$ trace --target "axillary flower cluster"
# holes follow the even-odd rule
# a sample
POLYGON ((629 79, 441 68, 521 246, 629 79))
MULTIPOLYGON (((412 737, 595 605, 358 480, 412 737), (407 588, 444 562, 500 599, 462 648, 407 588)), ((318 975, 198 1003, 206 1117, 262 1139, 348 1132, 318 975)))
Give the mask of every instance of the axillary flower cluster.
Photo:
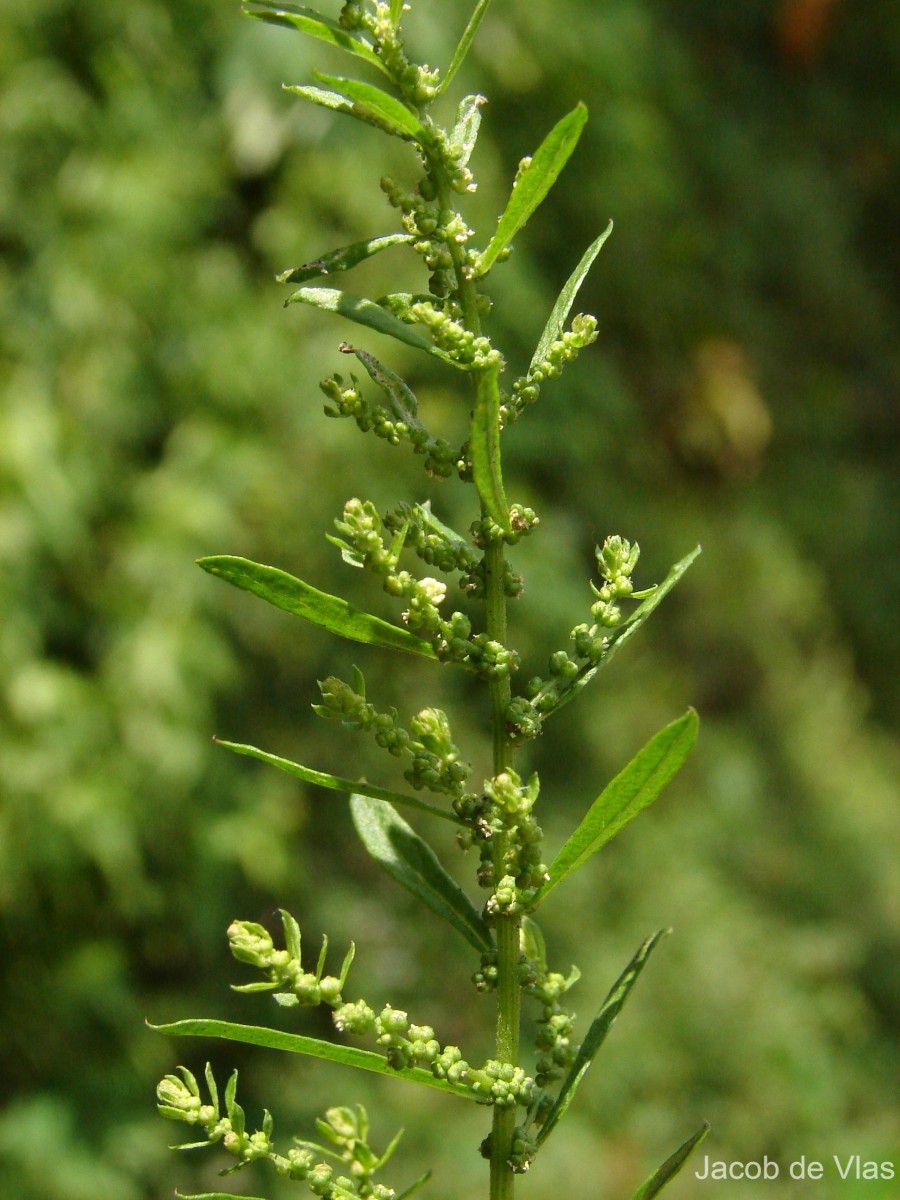
MULTIPOLYGON (((491 1107, 491 1129, 479 1148, 489 1164, 489 1200, 513 1200, 515 1177, 530 1168, 560 1121, 661 935, 655 932, 640 946, 579 1038, 566 996, 580 975, 551 970, 536 913, 550 895, 657 797, 690 753, 698 722, 691 709, 658 732, 587 807, 583 819, 551 860, 537 818, 540 778, 517 770, 517 757, 558 710, 574 699, 644 623, 698 554, 696 550, 674 566, 659 586, 635 590, 638 544, 613 535, 596 548, 597 576, 583 614, 541 674, 529 678, 508 634, 508 608, 525 586, 506 555, 540 526, 533 508, 506 498, 500 436, 598 335, 596 318, 569 312, 612 226, 595 238, 562 288, 528 365, 505 386, 506 360, 483 326, 492 309, 482 281, 511 253, 512 241, 543 200, 577 145, 587 114, 582 104, 557 122, 534 153, 522 159, 497 227, 481 246, 458 206, 476 187, 470 163, 479 133, 485 97, 466 95, 448 129, 437 123, 431 111, 456 75, 490 3, 478 0, 445 73, 411 60, 403 39, 403 0, 353 0, 334 18, 286 0, 250 0, 248 15, 312 38, 344 53, 380 83, 315 72, 316 83, 288 86, 293 96, 401 140, 413 150, 420 174, 412 185, 385 178, 380 187, 401 228, 331 251, 277 276, 298 286, 285 303, 310 306, 430 357, 454 377, 462 393, 458 437, 434 436, 413 387, 369 350, 342 340, 337 349, 362 370, 324 379, 325 413, 420 457, 433 495, 382 511, 369 499, 348 499, 329 537, 346 565, 372 577, 397 606, 396 619, 385 620, 274 567, 223 554, 200 559, 201 568, 283 610, 364 646, 414 656, 423 668, 465 671, 482 691, 492 762, 489 777, 473 787, 473 759, 458 747, 448 713, 432 704, 406 718, 370 698, 359 667, 349 682, 332 674, 320 681, 315 714, 368 737, 402 767, 410 792, 366 779, 338 777, 245 744, 220 743, 238 754, 259 759, 313 786, 349 794, 352 821, 365 849, 386 873, 459 934, 478 957, 471 983, 496 1006, 494 1054, 476 1062, 399 1007, 345 996, 356 947, 351 943, 337 974, 326 974, 327 938, 312 970, 302 962, 300 925, 282 909, 283 947, 260 923, 236 919, 227 930, 232 955, 262 976, 235 989, 242 993, 269 992, 284 1009, 330 1008, 335 1039, 213 1020, 186 1020, 155 1027, 170 1035, 221 1037, 329 1060, 491 1107), (425 291, 368 298, 329 285, 361 262, 399 246, 413 250, 425 270, 425 291), (478 904, 453 879, 424 837, 398 814, 399 807, 455 827, 459 848, 477 851, 476 880, 486 894, 478 904), (440 482, 455 477, 472 489, 472 519, 465 533, 454 530, 435 511, 440 482), (536 1005, 533 1046, 522 1054, 520 1030, 524 1002, 536 1005)), ((296 1139, 286 1153, 275 1149, 271 1115, 249 1133, 232 1074, 221 1101, 211 1069, 206 1066, 207 1100, 187 1067, 158 1084, 159 1112, 206 1134, 183 1149, 219 1144, 233 1157, 232 1172, 261 1161, 327 1200, 400 1200, 426 1184, 427 1172, 401 1192, 374 1178, 395 1150, 397 1137, 380 1156, 369 1147, 367 1116, 361 1108, 331 1107, 317 1123, 321 1143, 296 1139)), ((635 1193, 635 1200, 656 1196, 704 1135, 705 1127, 682 1145, 635 1193)))

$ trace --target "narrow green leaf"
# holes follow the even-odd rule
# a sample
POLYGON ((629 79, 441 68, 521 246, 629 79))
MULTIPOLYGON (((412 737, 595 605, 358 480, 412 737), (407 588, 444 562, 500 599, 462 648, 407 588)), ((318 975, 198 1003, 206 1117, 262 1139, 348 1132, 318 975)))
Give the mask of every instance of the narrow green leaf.
POLYGON ((600 250, 613 230, 613 223, 611 219, 605 230, 589 247, 562 289, 546 324, 529 366, 529 373, 544 358, 552 342, 560 336, 569 313, 580 288, 600 250))
POLYGON ((580 102, 574 109, 557 123, 538 148, 528 165, 520 172, 507 205, 499 220, 498 227, 488 246, 478 258, 475 268, 476 279, 486 274, 500 254, 509 244, 544 199, 574 150, 587 119, 587 108, 580 102))
POLYGON ((377 237, 357 242, 330 252, 312 261, 279 274, 275 279, 280 283, 304 283, 317 278, 351 269, 366 259, 386 249, 399 244, 408 244, 414 240, 411 234, 397 233, 377 237))
POLYGON ((621 1010, 630 992, 654 948, 668 931, 661 929, 646 939, 606 997, 575 1057, 573 1064, 550 1111, 537 1136, 538 1147, 542 1144, 565 1114, 583 1077, 589 1068, 621 1010))
POLYGON ((390 17, 392 24, 396 27, 401 18, 404 4, 404 0, 391 0, 390 17))
POLYGON ((701 552, 702 548, 698 546, 672 567, 665 579, 632 613, 626 622, 610 635, 610 647, 603 660, 604 664, 632 637, 665 597, 676 585, 701 552))
POLYGON ((416 1180, 412 1185, 397 1196, 397 1200, 406 1200, 428 1182, 431 1177, 432 1173, 431 1169, 427 1169, 425 1173, 416 1180))
POLYGON ((398 419, 421 429, 423 427, 418 419, 418 400, 409 385, 398 375, 368 352, 343 342, 339 348, 344 353, 352 353, 364 367, 372 380, 386 395, 390 403, 392 412, 398 419))
POLYGON ((369 43, 345 29, 338 23, 301 5, 273 0, 245 0, 243 7, 244 14, 266 22, 291 28, 357 56, 368 64, 389 75, 388 69, 369 43))
POLYGON ((355 794, 351 799, 351 812, 356 829, 366 849, 388 874, 454 927, 480 952, 494 950, 493 936, 468 897, 443 868, 433 851, 394 810, 388 802, 355 794))
POLYGON ((310 85, 294 85, 282 84, 283 90, 324 108, 348 115, 354 115, 354 108, 352 103, 346 96, 310 85))
POLYGON ((242 589, 257 595, 274 606, 303 618, 351 640, 433 658, 435 654, 431 646, 408 631, 355 608, 341 598, 324 593, 283 571, 235 556, 219 555, 196 560, 202 569, 242 589))
POLYGON ((500 399, 498 380, 500 367, 494 366, 479 373, 471 427, 470 440, 473 475, 480 499, 491 518, 505 532, 510 532, 509 507, 504 490, 501 471, 499 409, 500 399))
POLYGON ((705 1121, 700 1130, 679 1147, 641 1186, 634 1194, 631 1200, 651 1200, 677 1175, 692 1152, 706 1137, 711 1127, 705 1121))
POLYGON ((327 1060, 340 1064, 425 1085, 447 1093, 471 1099, 473 1095, 465 1086, 436 1078, 431 1072, 422 1068, 393 1069, 382 1055, 352 1047, 265 1027, 245 1025, 213 1019, 188 1019, 169 1023, 156 1025, 148 1022, 149 1028, 168 1036, 187 1036, 219 1038, 327 1060))
POLYGON ((472 43, 491 0, 479 0, 456 48, 445 76, 439 87, 439 91, 444 91, 451 82, 465 58, 472 43))
POLYGON ((638 630, 659 604, 678 582, 702 551, 698 545, 694 550, 672 567, 665 579, 632 613, 627 620, 610 634, 608 650, 598 664, 585 668, 568 690, 564 692, 551 712, 555 712, 568 703, 593 679, 599 669, 607 665, 614 655, 638 630))
POLYGON ((253 746, 234 743, 217 738, 213 738, 217 744, 238 754, 248 756, 273 766, 310 784, 349 794, 358 793, 396 805, 411 807, 457 824, 465 824, 455 814, 414 796, 407 796, 362 780, 350 780, 312 769, 261 750, 253 746))
POLYGON ((447 353, 437 347, 416 329, 400 320, 374 301, 339 290, 319 287, 303 287, 289 297, 285 304, 301 302, 337 314, 414 347, 425 351, 452 365, 457 365, 447 353))
POLYGON ((549 878, 538 893, 537 900, 542 901, 557 885, 583 865, 589 858, 614 837, 645 808, 653 802, 682 766, 696 740, 699 722, 695 710, 689 709, 687 713, 658 732, 617 776, 611 781, 591 806, 585 817, 558 853, 549 869, 549 878))
POLYGON ((379 88, 362 81, 333 76, 314 70, 314 78, 349 99, 352 105, 352 113, 394 135, 421 144, 428 141, 427 131, 417 116, 398 99, 379 88))

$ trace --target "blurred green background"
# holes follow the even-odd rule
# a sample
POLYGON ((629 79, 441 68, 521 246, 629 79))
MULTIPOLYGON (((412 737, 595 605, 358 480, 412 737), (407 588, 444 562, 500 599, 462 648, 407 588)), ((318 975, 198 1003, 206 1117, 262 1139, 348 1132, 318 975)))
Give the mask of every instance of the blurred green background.
MULTIPOLYGON (((5 0, 0 15, 0 964, 0 1192, 4 1200, 140 1200, 215 1187, 220 1154, 178 1157, 165 1148, 182 1130, 155 1117, 153 1086, 177 1062, 242 1068, 241 1096, 253 1121, 268 1104, 285 1139, 330 1104, 367 1100, 378 1144, 407 1126, 390 1181, 406 1184, 432 1164, 434 1200, 482 1195, 484 1110, 271 1052, 163 1040, 143 1022, 212 1014, 327 1033, 322 1014, 291 1015, 227 987, 247 978, 228 955, 223 930, 235 915, 269 922, 280 904, 298 914, 308 942, 359 943, 349 994, 406 1008, 472 1057, 488 1049, 490 1003, 470 989, 467 951, 370 864, 354 840, 344 802, 213 747, 211 734, 253 743, 325 770, 345 770, 349 755, 387 784, 391 768, 309 713, 316 678, 360 664, 375 698, 408 714, 435 700, 457 714, 455 729, 485 772, 484 712, 464 681, 341 643, 220 584, 192 566, 202 553, 243 553, 390 614, 373 583, 346 569, 323 537, 347 496, 432 499, 439 514, 465 527, 474 515, 459 484, 432 485, 407 455, 322 418, 318 379, 346 365, 335 345, 349 331, 320 313, 281 310, 274 272, 395 225, 377 185, 384 170, 411 182, 412 156, 375 132, 292 101, 279 87, 349 63, 299 35, 249 22, 223 0, 5 0)), ((574 160, 496 278, 492 330, 516 370, 524 369, 560 285, 611 215, 617 226, 578 302, 600 317, 600 339, 507 435, 507 490, 539 509, 543 526, 518 557, 528 586, 513 614, 514 639, 532 675, 587 610, 594 543, 613 531, 641 542, 640 587, 700 541, 705 553, 641 635, 547 731, 524 765, 540 769, 548 846, 555 849, 602 786, 655 730, 694 703, 703 717, 699 748, 670 792, 543 910, 553 963, 585 972, 571 1000, 585 1021, 644 935, 674 925, 522 1197, 618 1200, 706 1117, 713 1158, 824 1159, 823 1183, 769 1182, 765 1196, 887 1200, 897 1182, 839 1182, 831 1155, 899 1161, 897 1074, 900 1000, 897 628, 900 206, 900 6, 826 1, 496 0, 457 88, 487 94, 471 210, 485 241, 521 156, 580 98, 592 116, 574 160)), ((410 378, 436 431, 463 440, 468 400, 414 354, 371 345, 410 378)), ((447 63, 469 5, 415 0, 408 34, 428 62, 447 63)), ((350 286, 373 295, 422 282, 401 249, 365 266, 350 286)), ((685 1174, 670 1195, 760 1196, 764 1185, 700 1184, 685 1174)), ((230 1183, 238 1193, 299 1195, 261 1171, 230 1183)), ((463 879, 470 867, 428 818, 420 827, 463 879)))

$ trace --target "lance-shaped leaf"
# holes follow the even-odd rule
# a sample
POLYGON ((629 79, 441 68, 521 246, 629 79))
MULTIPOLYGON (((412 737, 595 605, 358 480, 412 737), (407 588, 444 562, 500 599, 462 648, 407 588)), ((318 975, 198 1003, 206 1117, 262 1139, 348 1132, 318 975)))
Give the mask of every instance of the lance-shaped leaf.
POLYGON ((356 34, 345 29, 338 23, 302 5, 275 0, 245 0, 242 9, 244 14, 269 23, 294 29, 357 56, 368 64, 389 75, 387 67, 371 45, 356 34))
POLYGON ((302 303, 336 314, 414 347, 425 351, 454 366, 458 365, 447 353, 437 347, 416 329, 400 320, 374 301, 339 290, 319 287, 303 287, 289 297, 285 304, 302 303))
POLYGON ((537 900, 542 901, 556 886, 580 867, 595 853, 615 836, 645 808, 653 802, 682 766, 696 740, 699 722, 696 712, 690 708, 687 713, 658 732, 617 776, 611 781, 591 806, 583 820, 566 842, 549 867, 549 877, 538 893, 537 900))
POLYGON ((443 1092, 471 1099, 474 1094, 463 1085, 436 1078, 430 1071, 420 1068, 393 1069, 383 1055, 352 1047, 270 1028, 202 1018, 157 1025, 148 1022, 149 1028, 169 1036, 209 1037, 239 1042, 322 1059, 383 1075, 392 1076, 434 1088, 443 1092))
POLYGON ((546 324, 529 366, 529 374, 543 360, 554 340, 561 336, 565 322, 580 288, 600 250, 613 230, 613 223, 611 219, 605 230, 589 247, 562 289, 546 324))
POLYGON ((363 366, 373 381, 386 395, 390 403, 393 414, 397 419, 420 429, 424 428, 418 418, 418 400, 409 385, 398 375, 365 350, 344 343, 338 348, 344 353, 353 353, 363 366))
POLYGON ((396 27, 401 18, 404 4, 404 0, 391 0, 390 9, 390 17, 392 24, 396 27))
POLYGON ((498 381, 499 367, 493 366, 481 372, 478 378, 470 435, 470 442, 473 476, 479 496, 487 512, 495 523, 505 532, 510 532, 509 506, 505 495, 501 473, 499 408, 500 400, 498 381))
POLYGON ((411 234, 397 233, 364 240, 335 250, 307 263, 280 273, 276 278, 279 283, 304 283, 320 277, 345 271, 354 267, 366 259, 386 249, 399 244, 409 244, 413 239, 411 234))
POLYGON ((637 631, 659 604, 677 583, 700 554, 702 549, 699 545, 672 567, 663 582, 635 609, 626 622, 610 635, 610 647, 603 660, 605 664, 637 631))
POLYGON ((253 746, 235 743, 215 738, 216 743, 238 754, 251 757, 275 767, 307 783, 348 794, 357 793, 393 804, 415 808, 458 824, 465 824, 454 813, 438 807, 416 797, 404 795, 362 780, 349 780, 303 766, 292 761, 261 750, 253 746))
POLYGON ((355 608, 341 598, 323 592, 281 570, 238 557, 222 555, 206 557, 196 561, 202 569, 244 590, 251 592, 276 607, 299 616, 350 640, 435 658, 435 653, 431 646, 408 631, 355 608))
POLYGON ((451 82, 465 58, 472 43, 491 0, 479 0, 458 44, 439 90, 444 91, 451 82))
POLYGON ((416 115, 398 99, 379 88, 362 81, 332 76, 315 70, 315 78, 351 102, 351 113, 371 123, 396 136, 422 144, 429 140, 426 129, 416 115))
POLYGON ((555 1102, 537 1136, 538 1147, 542 1144, 565 1114, 583 1077, 589 1068, 621 1010, 629 994, 654 948, 668 931, 661 929, 646 939, 606 997, 578 1051, 555 1102))
POLYGON ((328 90, 310 85, 291 85, 283 84, 283 89, 303 99, 332 111, 355 117, 375 126, 382 131, 407 140, 411 140, 411 135, 405 129, 387 121, 373 110, 362 105, 340 92, 328 90))
POLYGON ((557 123, 538 148, 528 164, 520 172, 507 205, 500 218, 496 232, 488 245, 475 263, 475 278, 485 275, 500 254, 509 244, 544 199, 574 150, 587 119, 587 108, 580 102, 574 109, 557 123))
POLYGON ((465 893, 447 873, 432 850, 394 810, 388 802, 355 794, 351 799, 351 812, 356 829, 366 849, 387 873, 461 933, 469 943, 482 953, 494 949, 493 938, 483 919, 465 893))
POLYGON ((624 622, 609 635, 609 648, 597 665, 586 667, 573 682, 571 687, 562 693, 557 704, 549 712, 554 712, 568 703, 593 679, 599 669, 607 664, 618 650, 633 636, 665 597, 674 587, 701 552, 700 545, 672 567, 664 580, 631 614, 624 622))
POLYGON ((701 1129, 679 1147, 641 1186, 634 1194, 631 1200, 650 1200, 658 1195, 667 1184, 677 1175, 692 1152, 706 1137, 711 1127, 705 1121, 701 1129))

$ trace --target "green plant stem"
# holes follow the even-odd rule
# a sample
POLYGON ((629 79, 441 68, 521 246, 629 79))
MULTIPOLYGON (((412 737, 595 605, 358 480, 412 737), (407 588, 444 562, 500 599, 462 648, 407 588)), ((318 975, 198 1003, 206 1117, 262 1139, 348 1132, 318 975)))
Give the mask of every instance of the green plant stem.
MULTIPOLYGON (((518 975, 520 917, 500 915, 496 920, 498 959, 496 1059, 518 1065, 521 995, 518 975)), ((495 1107, 492 1122, 490 1168, 490 1200, 513 1200, 515 1176, 509 1164, 517 1109, 495 1107)), ((500 539, 488 542, 485 551, 485 584, 486 630, 489 638, 505 646, 507 637, 506 593, 503 586, 505 545, 500 539)), ((514 748, 506 734, 506 713, 511 699, 511 686, 509 674, 489 680, 494 776, 513 766, 514 748)), ((466 328, 477 336, 481 331, 476 284, 465 275, 461 248, 451 241, 449 248, 454 267, 460 304, 466 328)), ((430 159, 431 172, 441 209, 453 209, 450 187, 440 161, 430 159)), ((505 851, 504 839, 498 839, 494 859, 498 880, 505 851)), ((473 376, 473 391, 477 389, 478 378, 473 376)))
MULTIPOLYGON (((496 1056, 499 1061, 518 1064, 521 996, 518 977, 519 937, 519 917, 499 917, 496 923, 496 937, 498 949, 498 966, 496 1056)), ((490 1178, 490 1200, 513 1200, 515 1178, 508 1161, 511 1153, 513 1133, 516 1125, 516 1108, 494 1108, 491 1143, 490 1178)))
MULTIPOLYGON (((485 554, 486 621, 488 637, 502 645, 506 645, 507 630, 506 611, 506 598, 503 586, 504 546, 503 541, 493 541, 488 544, 485 554)), ((511 687, 509 675, 490 680, 491 714, 493 742, 493 757, 494 775, 500 774, 512 765, 513 747, 506 733, 506 713, 511 697, 511 687)))
MULTIPOLYGON (((498 950, 496 1059, 518 1065, 521 996, 518 975, 520 918, 512 916, 497 916, 495 929, 498 950)), ((515 1177, 508 1162, 511 1153, 513 1132, 516 1122, 515 1107, 507 1109, 495 1108, 492 1127, 490 1173, 490 1200, 513 1200, 515 1177)), ((506 598, 503 584, 504 543, 498 540, 488 543, 485 556, 487 631, 491 639, 506 645, 506 598)), ((506 713, 511 693, 509 675, 490 680, 491 707, 495 776, 513 765, 513 746, 506 734, 506 713)), ((495 853, 495 877, 500 878, 505 851, 504 839, 498 838, 495 853)))

